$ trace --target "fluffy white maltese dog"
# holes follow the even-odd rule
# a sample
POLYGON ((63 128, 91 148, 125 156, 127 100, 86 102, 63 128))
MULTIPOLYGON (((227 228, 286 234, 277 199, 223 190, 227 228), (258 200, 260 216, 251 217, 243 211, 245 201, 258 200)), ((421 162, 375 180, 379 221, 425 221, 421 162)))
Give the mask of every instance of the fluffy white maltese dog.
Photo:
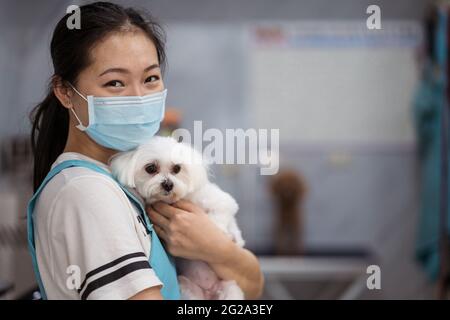
MULTIPOLYGON (((210 182, 208 178, 208 167, 201 154, 189 145, 181 142, 177 142, 174 138, 154 136, 149 142, 131 151, 118 154, 111 159, 111 166, 112 172, 119 182, 128 187, 135 189, 147 204, 162 201, 170 204, 182 199, 189 200, 203 209, 217 226, 234 240, 239 246, 244 246, 244 241, 235 219, 238 208, 236 201, 227 193, 221 190, 217 185, 210 182)), ((215 300, 244 299, 243 292, 234 280, 222 281, 205 262, 189 260, 178 258, 176 262, 182 299, 202 299, 215 300)))

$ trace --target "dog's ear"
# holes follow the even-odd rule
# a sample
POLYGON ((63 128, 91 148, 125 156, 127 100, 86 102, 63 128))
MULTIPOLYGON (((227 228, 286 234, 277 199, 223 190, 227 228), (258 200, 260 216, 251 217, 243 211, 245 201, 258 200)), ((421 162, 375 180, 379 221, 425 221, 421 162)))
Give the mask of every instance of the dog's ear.
POLYGON ((115 178, 122 184, 129 187, 136 188, 134 179, 136 170, 137 150, 132 151, 124 152, 114 155, 110 160, 110 164, 112 173, 115 178))

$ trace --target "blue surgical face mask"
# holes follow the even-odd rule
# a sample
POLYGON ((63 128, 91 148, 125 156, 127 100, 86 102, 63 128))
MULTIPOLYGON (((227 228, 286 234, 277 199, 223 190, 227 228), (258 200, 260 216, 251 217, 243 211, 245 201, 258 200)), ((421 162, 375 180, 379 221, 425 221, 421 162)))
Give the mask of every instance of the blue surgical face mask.
POLYGON ((120 151, 128 151, 149 140, 159 130, 160 124, 164 117, 166 94, 167 96, 167 89, 157 93, 144 96, 126 96, 104 97, 95 97, 91 95, 85 97, 76 89, 70 84, 78 95, 88 102, 88 109, 89 123, 87 127, 83 125, 73 108, 70 109, 73 113, 79 123, 76 127, 80 130, 86 132, 94 141, 103 146, 112 149, 120 151))

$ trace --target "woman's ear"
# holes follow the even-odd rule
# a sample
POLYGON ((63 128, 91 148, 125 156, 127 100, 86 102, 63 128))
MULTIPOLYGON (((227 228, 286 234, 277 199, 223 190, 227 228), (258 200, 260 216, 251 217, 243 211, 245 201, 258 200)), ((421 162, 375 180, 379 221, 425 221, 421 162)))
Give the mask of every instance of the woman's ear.
POLYGON ((135 178, 137 155, 137 150, 119 153, 113 156, 110 160, 110 165, 113 176, 123 185, 133 188, 135 188, 135 181, 134 176, 135 178))
POLYGON ((60 76, 55 75, 52 79, 52 81, 53 91, 55 95, 60 102, 65 108, 70 109, 73 107, 71 99, 72 95, 72 91, 69 87, 65 85, 60 76))

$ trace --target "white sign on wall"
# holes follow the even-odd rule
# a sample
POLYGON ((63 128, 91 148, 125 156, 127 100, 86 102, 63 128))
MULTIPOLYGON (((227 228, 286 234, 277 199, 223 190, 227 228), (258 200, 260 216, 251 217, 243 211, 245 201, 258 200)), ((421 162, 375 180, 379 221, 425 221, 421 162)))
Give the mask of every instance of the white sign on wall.
POLYGON ((311 143, 338 143, 363 145, 380 144, 412 144, 414 140, 411 105, 418 78, 417 49, 421 42, 422 34, 420 25, 412 22, 384 23, 382 30, 368 30, 364 22, 307 22, 303 23, 266 23, 249 27, 250 59, 250 91, 249 102, 253 125, 264 128, 280 128, 280 138, 282 142, 311 143))

